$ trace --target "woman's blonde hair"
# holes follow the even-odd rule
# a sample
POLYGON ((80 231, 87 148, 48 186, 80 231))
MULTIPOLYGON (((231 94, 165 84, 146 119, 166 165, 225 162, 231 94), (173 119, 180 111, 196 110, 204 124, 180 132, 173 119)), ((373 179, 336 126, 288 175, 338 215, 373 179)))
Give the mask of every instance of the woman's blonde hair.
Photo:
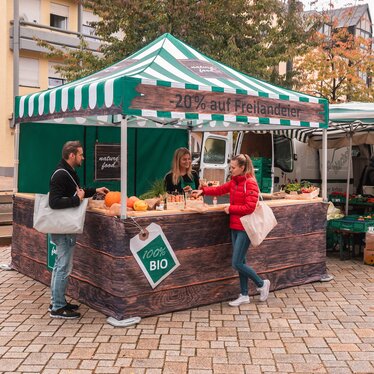
MULTIPOLYGON (((180 163, 181 158, 187 154, 191 155, 190 151, 186 148, 182 147, 175 150, 173 158, 171 171, 172 173, 172 181, 174 185, 177 185, 181 176, 180 163)), ((193 179, 192 172, 192 163, 191 163, 187 171, 187 173, 188 177, 192 180, 193 179)))
POLYGON ((249 174, 251 176, 254 178, 255 178, 255 174, 253 164, 251 158, 246 154, 240 154, 235 156, 230 160, 233 161, 237 161, 237 162, 240 167, 244 166, 244 170, 243 171, 245 175, 249 174))

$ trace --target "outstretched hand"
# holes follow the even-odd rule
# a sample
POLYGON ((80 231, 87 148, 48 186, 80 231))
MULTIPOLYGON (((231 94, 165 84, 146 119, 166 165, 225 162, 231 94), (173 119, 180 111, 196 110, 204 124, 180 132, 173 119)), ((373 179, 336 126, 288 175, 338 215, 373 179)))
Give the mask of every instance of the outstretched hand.
POLYGON ((109 189, 105 187, 99 187, 101 188, 96 188, 96 193, 103 194, 101 195, 106 195, 109 191, 109 189))
POLYGON ((78 187, 76 188, 77 192, 76 193, 80 200, 80 201, 84 201, 83 200, 85 196, 85 191, 82 189, 78 187))
POLYGON ((193 197, 197 198, 203 194, 203 190, 193 190, 191 194, 193 197))

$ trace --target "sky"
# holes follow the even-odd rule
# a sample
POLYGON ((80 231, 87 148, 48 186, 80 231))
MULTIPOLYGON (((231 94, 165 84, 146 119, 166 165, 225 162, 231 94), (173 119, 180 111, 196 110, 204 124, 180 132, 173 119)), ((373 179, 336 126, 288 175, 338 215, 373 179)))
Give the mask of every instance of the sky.
POLYGON ((330 9, 330 8, 329 4, 331 3, 332 4, 334 9, 335 9, 352 6, 356 5, 369 4, 370 13, 372 21, 373 23, 374 21, 374 0, 319 0, 315 1, 311 0, 301 0, 304 5, 304 10, 308 10, 315 9, 319 10, 324 9, 330 9), (315 3, 317 4, 311 6, 310 3, 315 3))

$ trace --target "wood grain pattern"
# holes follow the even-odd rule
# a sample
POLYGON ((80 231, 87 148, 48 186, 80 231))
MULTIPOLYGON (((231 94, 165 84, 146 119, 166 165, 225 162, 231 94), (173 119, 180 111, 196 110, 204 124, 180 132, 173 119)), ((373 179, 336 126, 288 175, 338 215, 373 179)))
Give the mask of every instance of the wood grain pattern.
MULTIPOLYGON (((232 251, 228 226, 228 216, 222 212, 211 212, 204 214, 189 213, 182 216, 138 217, 137 222, 144 227, 155 221, 161 226, 180 262, 181 266, 153 290, 133 257, 129 248, 129 239, 139 231, 134 227, 117 219, 88 211, 84 233, 77 236, 77 246, 75 251, 73 272, 70 278, 68 290, 69 295, 107 315, 119 318, 159 314, 222 301, 235 297, 239 292, 239 283, 237 273, 231 268, 231 259, 232 251)), ((261 276, 271 280, 273 290, 318 280, 325 271, 325 227, 327 204, 317 203, 272 208, 279 223, 262 244, 258 247, 249 249, 247 261, 261 276)), ((33 201, 16 196, 14 203, 14 226, 12 248, 12 264, 15 269, 47 285, 50 283, 50 272, 46 269, 47 255, 46 236, 32 229, 33 201)), ((251 294, 255 293, 255 287, 250 284, 251 294)))
POLYGON ((130 109, 153 110, 162 111, 183 112, 215 114, 269 118, 278 118, 301 121, 314 122, 324 122, 324 105, 316 103, 292 101, 255 96, 222 92, 202 91, 161 86, 154 86, 143 84, 139 84, 136 89, 140 95, 135 97, 131 102, 130 109))

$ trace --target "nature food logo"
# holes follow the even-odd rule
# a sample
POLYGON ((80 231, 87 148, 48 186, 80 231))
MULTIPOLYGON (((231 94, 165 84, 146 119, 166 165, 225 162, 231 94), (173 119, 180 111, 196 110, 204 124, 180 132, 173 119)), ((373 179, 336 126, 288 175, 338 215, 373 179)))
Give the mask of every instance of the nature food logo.
POLYGON ((202 77, 209 78, 223 78, 230 79, 231 77, 221 70, 218 67, 211 63, 207 61, 197 60, 192 60, 180 59, 179 62, 188 69, 195 74, 202 77))

